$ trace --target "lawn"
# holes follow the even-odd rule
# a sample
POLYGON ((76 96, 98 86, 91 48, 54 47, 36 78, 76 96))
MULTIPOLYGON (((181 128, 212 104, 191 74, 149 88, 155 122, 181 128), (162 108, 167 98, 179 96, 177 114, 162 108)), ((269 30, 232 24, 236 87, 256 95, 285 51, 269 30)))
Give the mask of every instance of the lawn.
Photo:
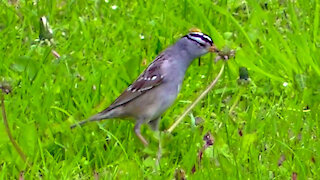
POLYGON ((26 160, 21 157, 12 144, 8 136, 1 111, 0 136, 0 179, 36 179, 40 178, 47 179, 172 179, 176 177, 191 179, 320 179, 320 123, 319 119, 320 101, 320 43, 319 22, 320 0, 268 0, 260 1, 221 0, 133 1, 96 0, 56 1, 18 1, 0 1, 0 85, 10 85, 12 92, 3 95, 6 115, 12 135, 25 156, 26 160), (142 133, 151 144, 145 148, 133 132, 134 122, 115 119, 93 123, 71 130, 70 125, 91 116, 107 107, 147 66, 160 52, 186 34, 194 26, 211 36, 218 48, 227 48, 236 50, 235 58, 225 61, 214 62, 216 54, 208 54, 194 61, 188 69, 182 89, 175 103, 162 117, 160 127, 161 131, 162 157, 157 167, 156 162, 158 147, 158 136, 147 126, 143 126, 142 133), (165 132, 185 110, 217 76, 224 63, 225 69, 216 86, 171 133, 165 132), (52 42, 39 40, 40 20, 43 15, 47 18, 53 31, 52 42), (239 84, 239 69, 248 69, 250 81, 239 84), (211 133, 212 143, 203 148, 207 133, 211 133), (59 54, 60 58, 54 55, 53 50, 59 54))

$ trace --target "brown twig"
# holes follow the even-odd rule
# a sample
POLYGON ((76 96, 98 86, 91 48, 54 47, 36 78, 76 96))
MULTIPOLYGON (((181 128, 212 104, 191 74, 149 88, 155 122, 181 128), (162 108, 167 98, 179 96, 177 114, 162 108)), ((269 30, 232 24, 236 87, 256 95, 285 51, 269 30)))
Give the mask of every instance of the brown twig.
POLYGON ((2 92, 0 92, 1 94, 1 100, 2 114, 5 127, 7 135, 8 135, 10 141, 18 153, 19 155, 25 163, 29 166, 31 165, 28 163, 26 155, 25 155, 19 145, 18 145, 13 137, 11 132, 9 126, 7 119, 5 108, 4 101, 4 96, 2 92))
MULTIPOLYGON (((207 132, 203 138, 203 139, 205 143, 198 153, 198 160, 197 158, 198 163, 198 167, 200 167, 203 156, 203 154, 206 149, 214 144, 214 138, 210 132, 207 132)), ((196 165, 194 165, 191 171, 193 173, 197 172, 196 171, 196 165)))
POLYGON ((211 83, 198 97, 186 110, 166 132, 171 133, 176 127, 183 119, 197 104, 202 99, 207 95, 216 84, 220 78, 224 70, 225 64, 223 64, 218 75, 217 76, 211 83))

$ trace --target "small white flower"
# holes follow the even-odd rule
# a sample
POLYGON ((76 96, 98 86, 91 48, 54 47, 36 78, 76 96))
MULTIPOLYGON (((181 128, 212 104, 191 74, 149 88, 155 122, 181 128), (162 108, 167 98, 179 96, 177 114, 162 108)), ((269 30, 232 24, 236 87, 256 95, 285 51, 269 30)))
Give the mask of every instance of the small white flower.
POLYGON ((119 7, 117 5, 113 5, 110 7, 114 10, 115 10, 119 7))
POLYGON ((139 35, 139 36, 141 40, 145 39, 145 36, 142 34, 139 35))
POLYGON ((288 82, 284 82, 283 85, 285 87, 289 86, 288 85, 288 82))
POLYGON ((205 75, 201 75, 201 77, 203 80, 206 76, 205 75))
POLYGON ((105 0, 106 3, 109 3, 109 0, 105 0))

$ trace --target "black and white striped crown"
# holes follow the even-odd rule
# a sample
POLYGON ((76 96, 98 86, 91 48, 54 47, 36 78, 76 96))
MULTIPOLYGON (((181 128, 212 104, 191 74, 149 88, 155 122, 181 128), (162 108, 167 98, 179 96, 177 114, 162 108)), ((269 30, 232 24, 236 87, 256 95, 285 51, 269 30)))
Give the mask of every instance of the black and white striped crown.
POLYGON ((207 45, 205 44, 210 44, 211 47, 213 44, 213 40, 207 35, 201 32, 191 32, 185 36, 184 37, 188 38, 188 39, 193 41, 204 47, 207 45))

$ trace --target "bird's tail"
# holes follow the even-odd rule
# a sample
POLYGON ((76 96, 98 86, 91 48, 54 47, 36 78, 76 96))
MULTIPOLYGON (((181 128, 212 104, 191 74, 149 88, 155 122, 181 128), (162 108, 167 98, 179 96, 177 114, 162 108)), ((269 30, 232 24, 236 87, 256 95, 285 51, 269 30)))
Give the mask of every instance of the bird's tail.
POLYGON ((88 120, 84 120, 80 122, 78 122, 70 126, 71 130, 72 129, 78 126, 81 126, 86 123, 90 121, 88 120))
POLYGON ((97 121, 105 119, 109 119, 113 117, 112 115, 112 111, 110 112, 111 111, 107 112, 103 111, 93 116, 88 119, 78 122, 70 126, 71 130, 72 129, 78 126, 81 126, 89 122, 97 121))

